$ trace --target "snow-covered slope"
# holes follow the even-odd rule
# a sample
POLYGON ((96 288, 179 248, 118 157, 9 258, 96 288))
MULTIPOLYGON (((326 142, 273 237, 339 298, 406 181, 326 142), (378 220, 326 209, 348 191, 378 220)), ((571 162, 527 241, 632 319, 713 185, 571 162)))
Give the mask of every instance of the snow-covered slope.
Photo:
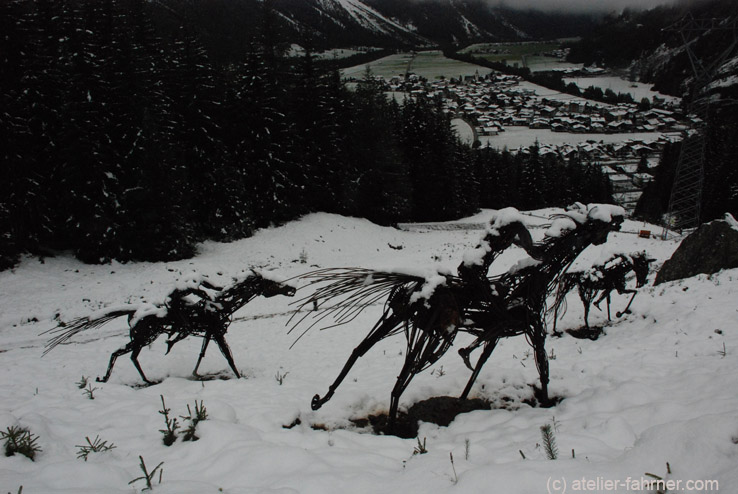
MULTIPOLYGON (((412 455, 418 441, 371 434, 351 427, 350 419, 386 410, 405 347, 403 337, 385 340, 360 359, 332 400, 317 412, 309 409, 312 395, 325 392, 355 345, 367 334, 382 308, 369 308, 348 326, 309 333, 289 350, 297 335, 287 333, 291 298, 258 298, 238 312, 227 336, 244 379, 197 381, 188 378, 200 349, 200 340, 182 341, 167 356, 163 337, 140 355, 146 375, 162 383, 141 389, 139 376, 126 356, 119 360, 108 384, 92 383, 94 401, 76 386, 81 377, 102 375, 111 352, 128 342, 124 319, 85 333, 41 358, 46 337, 38 335, 56 324, 104 307, 134 301, 161 301, 174 282, 195 271, 223 284, 251 266, 292 277, 318 267, 443 268, 454 270, 483 233, 472 230, 401 231, 335 215, 316 214, 278 228, 259 231, 254 237, 229 244, 205 243, 196 259, 170 263, 87 266, 67 257, 25 260, 14 271, 0 273, 0 432, 13 425, 30 428, 42 450, 33 462, 22 456, 0 457, 0 488, 3 492, 46 493, 130 493, 145 488, 144 480, 127 484, 141 475, 139 455, 150 471, 162 461, 163 476, 153 478, 154 492, 183 494, 234 493, 276 493, 477 492, 532 493, 574 491, 578 481, 621 482, 619 489, 589 489, 593 492, 652 492, 633 486, 649 473, 680 481, 718 481, 720 493, 738 491, 738 382, 737 269, 642 289, 632 305, 632 313, 609 324, 604 313, 593 310, 589 323, 605 326, 606 334, 596 341, 549 337, 552 394, 564 398, 555 408, 532 408, 524 403, 538 379, 530 348, 522 336, 502 341, 482 372, 471 394, 491 400, 495 409, 460 415, 448 428, 422 423, 418 437, 426 442, 427 454, 412 455), (199 441, 162 445, 162 395, 175 418, 201 400, 210 418, 197 426, 199 441), (560 459, 550 462, 542 449, 540 426, 553 423, 560 459), (116 447, 78 460, 79 446, 98 436, 116 447)), ((428 397, 459 394, 470 374, 454 350, 468 341, 460 337, 444 358, 413 381, 401 400, 401 409, 428 397)), ((607 244, 585 250, 579 266, 607 257, 609 252, 645 250, 661 264, 677 248, 674 242, 640 238, 633 232, 654 227, 626 220, 622 233, 614 233, 607 244)), ((199 369, 214 376, 231 376, 224 358, 212 348, 199 369)), ((581 327, 583 310, 574 292, 558 329, 581 327)), ((502 255, 493 267, 500 273, 524 255, 517 247, 502 255)), ((548 211, 537 211, 529 221, 535 238, 542 234, 548 211)), ((464 221, 477 224, 490 218, 488 211, 464 221)), ((614 310, 622 308, 628 298, 615 295, 614 310)), ((717 492, 706 489, 683 492, 717 492)))

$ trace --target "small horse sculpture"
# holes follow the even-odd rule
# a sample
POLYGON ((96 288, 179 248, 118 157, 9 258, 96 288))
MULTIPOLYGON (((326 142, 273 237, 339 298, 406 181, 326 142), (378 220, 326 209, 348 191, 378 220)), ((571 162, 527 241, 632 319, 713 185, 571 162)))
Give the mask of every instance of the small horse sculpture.
POLYGON ((198 336, 204 339, 197 363, 192 374, 196 375, 210 341, 214 340, 238 379, 240 376, 225 338, 233 314, 257 296, 272 297, 278 295, 294 296, 295 288, 282 282, 271 280, 252 270, 247 277, 223 289, 215 286, 204 280, 190 281, 170 293, 165 304, 158 305, 148 304, 111 308, 89 316, 73 320, 46 332, 57 335, 47 342, 44 355, 60 344, 64 343, 80 332, 99 327, 117 318, 128 316, 130 342, 111 354, 110 361, 105 376, 96 378, 98 382, 107 382, 118 357, 130 353, 132 362, 144 381, 149 384, 154 384, 145 375, 138 361, 138 356, 143 348, 151 344, 162 334, 168 335, 167 355, 174 344, 190 336, 198 336))
POLYGON ((610 307, 611 303, 611 292, 616 291, 620 294, 632 294, 630 300, 623 311, 616 312, 616 317, 620 317, 624 314, 629 313, 629 309, 637 293, 637 289, 645 285, 650 269, 649 264, 656 260, 648 258, 645 252, 640 252, 629 255, 623 254, 616 254, 603 263, 583 271, 568 272, 562 276, 556 295, 556 309, 554 313, 554 333, 556 333, 556 320, 558 316, 558 307, 563 304, 563 297, 576 286, 581 300, 584 306, 584 316, 585 328, 589 331, 588 317, 592 303, 599 309, 599 304, 605 299, 607 303, 607 313, 608 321, 611 321, 610 307), (626 285, 629 272, 634 272, 636 279, 636 289, 628 289, 626 285))

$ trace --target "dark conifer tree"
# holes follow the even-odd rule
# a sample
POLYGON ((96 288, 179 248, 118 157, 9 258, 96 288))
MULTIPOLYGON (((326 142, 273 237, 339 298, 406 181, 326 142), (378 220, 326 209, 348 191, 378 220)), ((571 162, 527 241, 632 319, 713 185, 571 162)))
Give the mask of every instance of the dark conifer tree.
POLYGON ((537 209, 546 205, 545 196, 544 178, 545 174, 543 162, 538 145, 537 144, 529 148, 529 153, 522 165, 521 170, 520 195, 520 199, 518 207, 522 209, 537 209))
POLYGON ((131 0, 125 11, 124 36, 120 38, 119 73, 114 89, 117 99, 115 107, 119 109, 116 131, 125 172, 122 202, 127 221, 121 227, 122 258, 160 260, 187 257, 193 253, 192 234, 188 217, 189 211, 183 207, 186 190, 186 178, 181 166, 169 152, 174 146, 172 104, 163 82, 164 63, 160 42, 153 28, 149 4, 144 0, 131 0))
POLYGON ((359 85, 354 96, 354 102, 351 108, 353 119, 348 141, 350 145, 347 151, 347 159, 354 169, 355 176, 354 187, 356 191, 355 214, 366 217, 380 224, 387 224, 410 219, 413 194, 408 166, 403 159, 397 134, 400 119, 399 115, 400 111, 396 102, 387 100, 387 96, 377 88, 370 79, 365 78, 359 85))
POLYGON ((25 209, 33 199, 28 195, 36 188, 27 174, 27 152, 30 145, 30 136, 27 124, 27 108, 22 101, 24 66, 27 62, 24 50, 29 41, 29 34, 24 27, 24 17, 23 4, 18 0, 10 0, 0 3, 0 173, 3 178, 0 182, 0 269, 12 266, 20 252, 31 247, 29 237, 35 236, 35 232, 29 230, 36 218, 30 218, 24 213, 25 209))

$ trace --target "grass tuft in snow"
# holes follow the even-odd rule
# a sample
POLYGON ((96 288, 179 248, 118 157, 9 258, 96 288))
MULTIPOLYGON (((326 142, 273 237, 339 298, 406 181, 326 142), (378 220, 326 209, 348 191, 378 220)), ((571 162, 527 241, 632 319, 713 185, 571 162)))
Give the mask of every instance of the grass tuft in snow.
POLYGON ((8 457, 13 456, 17 453, 25 456, 33 461, 36 454, 42 451, 37 442, 39 438, 31 433, 29 429, 23 427, 11 426, 4 432, 0 432, 0 439, 5 439, 5 455, 8 457))
POLYGON ((428 452, 426 448, 426 438, 424 437, 422 444, 418 436, 417 441, 418 445, 414 448, 413 455, 424 454, 428 452))
POLYGON ((75 447, 80 448, 77 457, 78 459, 82 459, 86 462, 90 453, 106 452, 116 448, 116 446, 112 443, 108 444, 107 441, 101 441, 100 437, 96 436, 94 440, 90 441, 89 437, 86 436, 87 445, 76 445, 75 447))
POLYGON ((170 446, 176 441, 177 437, 176 431, 179 427, 179 425, 176 418, 169 418, 170 409, 166 407, 163 395, 160 395, 163 409, 158 412, 164 416, 166 429, 159 430, 163 435, 163 442, 166 446, 170 446))
POLYGON ((289 373, 289 371, 287 372, 282 373, 281 371, 277 371, 275 375, 275 380, 279 383, 280 387, 283 383, 286 377, 289 373))

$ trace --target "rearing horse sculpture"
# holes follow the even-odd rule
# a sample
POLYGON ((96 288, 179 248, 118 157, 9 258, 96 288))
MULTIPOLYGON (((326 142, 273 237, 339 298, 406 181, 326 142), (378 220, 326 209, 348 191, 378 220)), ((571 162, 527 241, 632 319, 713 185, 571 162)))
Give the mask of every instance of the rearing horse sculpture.
POLYGON ((549 374, 547 354, 545 350, 547 299, 557 285, 560 277, 583 250, 590 245, 604 243, 609 233, 618 230, 624 218, 624 209, 615 206, 601 205, 591 205, 586 209, 582 204, 577 206, 564 214, 555 216, 552 224, 546 232, 544 240, 528 250, 531 257, 523 261, 504 274, 488 280, 497 295, 491 303, 483 303, 478 307, 472 307, 466 317, 471 322, 462 329, 476 337, 475 341, 458 352, 473 372, 460 398, 466 398, 481 370, 501 338, 525 334, 534 350, 534 354, 541 384, 541 404, 549 404, 548 390, 549 374), (480 346, 484 347, 476 363, 473 367, 469 358, 472 351, 480 346))
POLYGON ((110 361, 105 376, 96 378, 98 382, 107 382, 117 358, 128 353, 136 369, 147 384, 154 384, 145 375, 138 361, 138 356, 143 348, 153 343, 160 335, 165 334, 169 337, 167 344, 167 354, 174 344, 190 336, 202 337, 204 342, 192 375, 196 375, 211 339, 215 341, 237 378, 241 378, 225 338, 233 314, 257 296, 294 295, 295 288, 284 283, 266 278, 260 273, 252 270, 245 278, 223 289, 217 287, 201 279, 190 281, 183 287, 178 287, 169 294, 166 303, 158 305, 148 304, 126 306, 107 309, 86 317, 76 319, 45 332, 57 335, 47 342, 44 355, 60 344, 64 343, 80 332, 99 327, 117 318, 128 316, 130 342, 111 354, 110 361))
MULTIPOLYGON (((476 326, 479 345, 485 343, 489 327, 499 331, 499 327, 520 326, 518 311, 505 296, 510 290, 508 278, 492 283, 485 277, 489 266, 502 251, 514 244, 520 245, 534 258, 554 260, 559 259, 544 245, 535 245, 523 223, 523 217, 511 208, 498 213, 481 243, 459 268, 460 276, 435 271, 426 276, 355 268, 320 270, 305 274, 302 278, 311 280, 311 284, 329 282, 298 302, 298 309, 311 305, 318 308, 316 319, 305 332, 331 315, 335 325, 347 324, 368 306, 386 297, 383 313, 379 320, 353 352, 324 397, 315 394, 311 406, 315 411, 331 398, 356 361, 378 342, 385 338, 404 332, 407 343, 405 361, 391 394, 388 424, 391 430, 396 418, 400 397, 414 376, 436 362, 449 349, 459 329, 473 332, 476 326)), ((494 346, 488 346, 479 361, 469 387, 494 346)), ((575 216, 584 224, 589 217, 580 212, 575 216)), ((308 314, 298 321, 295 327, 310 315, 308 314)), ((599 240, 603 235, 593 235, 594 240, 599 240)), ((604 239, 611 228, 605 227, 604 239)), ((575 222, 568 218, 567 222, 576 227, 575 222)), ((543 340, 540 345, 544 360, 543 340)), ((578 245, 571 238, 569 244, 578 245)), ((579 241, 583 244, 590 245, 584 240, 579 241)), ((537 335, 537 342, 543 338, 537 335)), ((524 294, 513 292, 515 296, 524 294)))

